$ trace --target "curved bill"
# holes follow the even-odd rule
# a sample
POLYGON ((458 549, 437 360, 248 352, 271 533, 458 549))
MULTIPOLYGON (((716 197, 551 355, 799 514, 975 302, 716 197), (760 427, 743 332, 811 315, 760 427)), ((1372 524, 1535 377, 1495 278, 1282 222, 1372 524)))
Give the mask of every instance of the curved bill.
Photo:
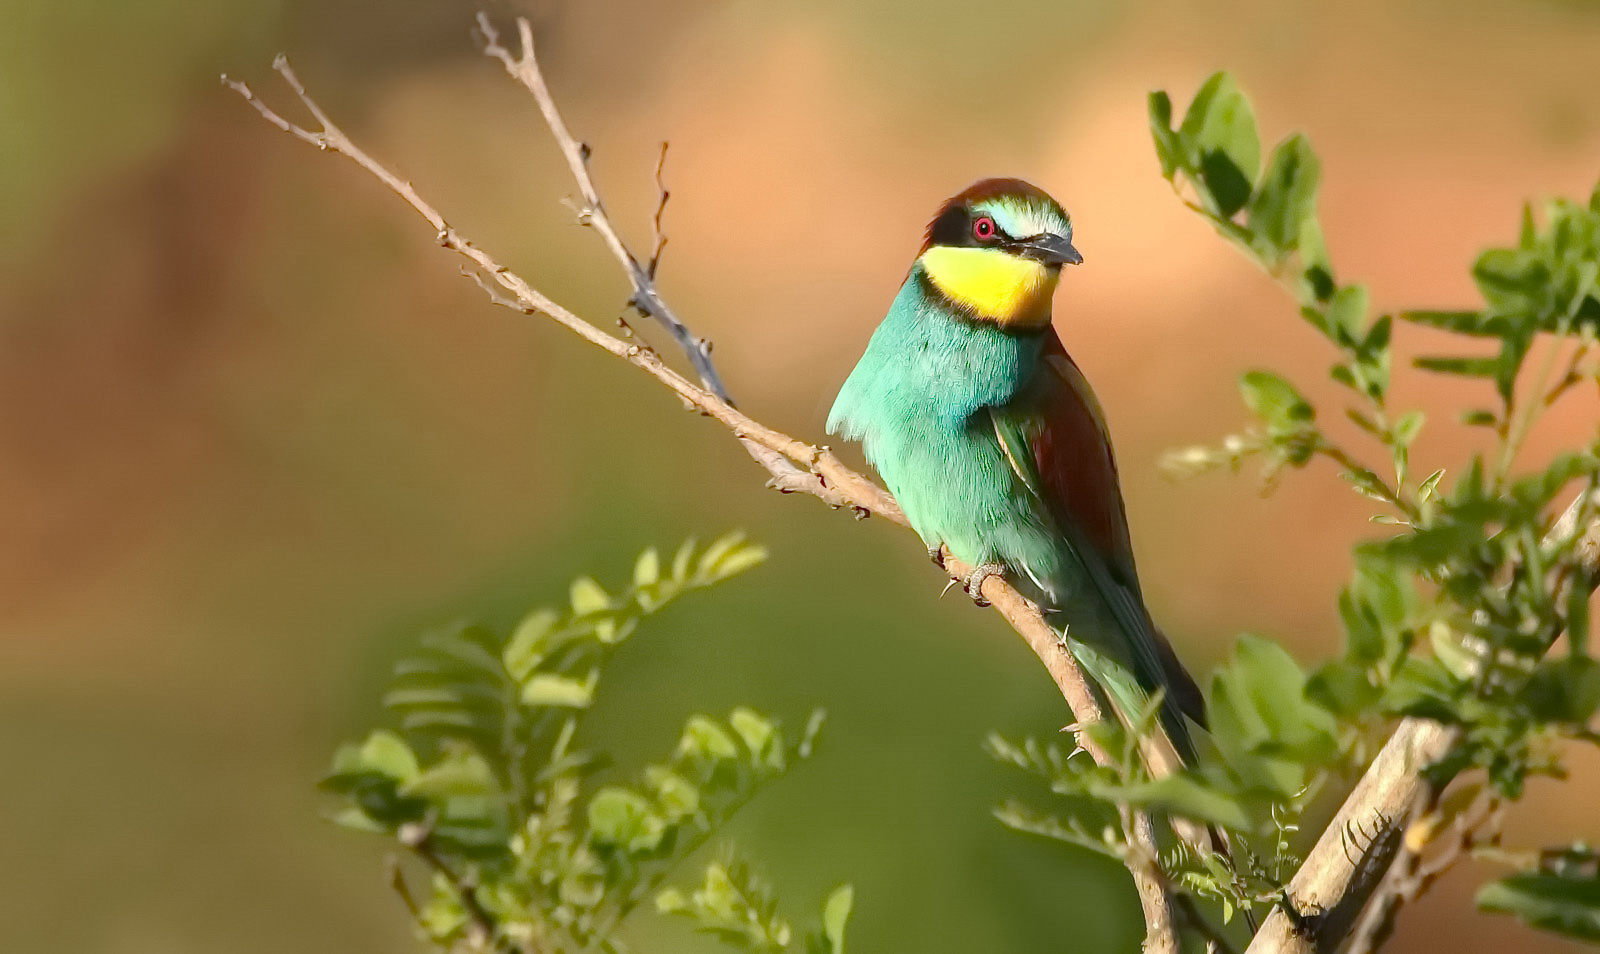
POLYGON ((1044 233, 1012 242, 1011 248, 1022 256, 1051 265, 1079 264, 1083 263, 1083 257, 1072 244, 1069 238, 1052 233, 1044 233))

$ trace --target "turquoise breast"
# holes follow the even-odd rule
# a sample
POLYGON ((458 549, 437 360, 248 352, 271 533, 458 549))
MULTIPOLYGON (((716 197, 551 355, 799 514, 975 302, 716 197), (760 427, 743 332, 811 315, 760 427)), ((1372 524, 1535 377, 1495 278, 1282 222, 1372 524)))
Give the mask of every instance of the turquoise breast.
POLYGON ((973 564, 999 562, 1029 575, 1047 592, 1061 565, 1060 543, 1029 493, 1020 485, 1003 453, 986 409, 1005 404, 1018 394, 1036 368, 1044 338, 1043 333, 1013 333, 950 313, 928 298, 914 269, 840 392, 828 419, 828 432, 861 442, 867 457, 901 505, 911 525, 931 548, 943 543, 959 558, 973 564))

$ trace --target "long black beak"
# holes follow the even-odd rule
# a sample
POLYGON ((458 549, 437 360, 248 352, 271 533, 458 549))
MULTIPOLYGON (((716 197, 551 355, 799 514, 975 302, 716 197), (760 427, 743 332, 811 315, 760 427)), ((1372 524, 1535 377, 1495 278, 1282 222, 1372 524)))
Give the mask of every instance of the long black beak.
POLYGON ((1043 233, 1014 242, 1011 246, 1019 255, 1050 265, 1079 264, 1083 263, 1083 257, 1066 237, 1051 233, 1043 233))

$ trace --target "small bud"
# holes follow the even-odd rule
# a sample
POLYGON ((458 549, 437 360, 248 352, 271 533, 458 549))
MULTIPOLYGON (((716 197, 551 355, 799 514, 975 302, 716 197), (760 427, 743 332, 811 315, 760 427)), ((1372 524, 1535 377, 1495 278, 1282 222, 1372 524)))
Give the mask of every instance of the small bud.
POLYGON ((415 849, 421 846, 427 839, 429 833, 428 826, 419 822, 409 822, 400 826, 397 832, 397 837, 401 844, 408 848, 415 849))

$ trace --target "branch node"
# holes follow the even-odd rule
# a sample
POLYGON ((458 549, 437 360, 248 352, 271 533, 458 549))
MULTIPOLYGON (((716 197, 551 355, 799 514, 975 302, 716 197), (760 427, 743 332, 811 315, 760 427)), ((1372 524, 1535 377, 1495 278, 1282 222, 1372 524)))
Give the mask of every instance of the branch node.
POLYGON ((1295 934, 1303 937, 1310 936, 1314 931, 1319 911, 1302 912, 1291 898, 1287 889, 1282 889, 1275 903, 1290 921, 1291 928, 1295 934))

